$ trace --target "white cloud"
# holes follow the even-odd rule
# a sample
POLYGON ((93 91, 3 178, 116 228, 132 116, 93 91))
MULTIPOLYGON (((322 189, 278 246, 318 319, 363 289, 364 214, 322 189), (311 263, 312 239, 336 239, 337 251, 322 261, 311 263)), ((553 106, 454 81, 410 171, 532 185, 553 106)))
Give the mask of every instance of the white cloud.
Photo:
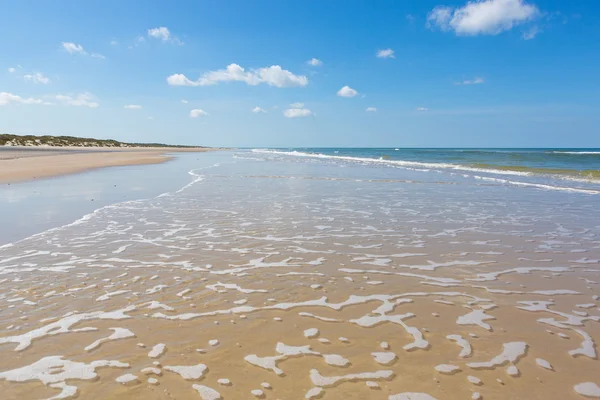
POLYGON ((148 36, 160 39, 164 41, 168 41, 170 37, 170 32, 168 28, 164 27, 158 27, 160 28, 156 28, 148 29, 148 36))
POLYGON ((297 102, 289 105, 290 108, 286 109, 283 113, 285 117, 289 118, 293 118, 306 117, 313 115, 312 111, 308 109, 304 108, 304 103, 297 102))
POLYGON ((183 100, 182 98, 181 103, 186 104, 188 104, 188 101, 184 99, 183 100))
POLYGON ((13 73, 17 70, 15 68, 11 67, 9 69, 8 67, 8 71, 9 73, 13 73))
POLYGON ((65 50, 71 54, 77 53, 86 54, 85 50, 83 48, 81 45, 70 42, 64 42, 63 41, 62 46, 65 50))
POLYGON ((37 83, 46 84, 50 83, 50 79, 40 73, 36 73, 32 74, 27 74, 22 77, 27 81, 30 81, 37 84, 37 83))
POLYGON ((540 34, 540 30, 537 26, 533 26, 528 30, 523 33, 522 38, 525 40, 530 40, 536 37, 539 32, 540 34))
MULTIPOLYGON (((148 29, 147 33, 149 37, 151 37, 162 40, 164 42, 171 42, 179 44, 184 44, 176 37, 171 35, 171 33, 167 27, 160 27, 156 28, 148 29)), ((138 38, 139 41, 143 41, 143 38, 138 38)))
POLYGON ((284 116, 288 118, 292 118, 305 117, 311 116, 312 114, 311 110, 304 108, 289 108, 291 109, 286 109, 284 112, 284 116))
POLYGON ((142 106, 140 105, 131 104, 129 105, 125 105, 124 108, 126 109, 130 109, 137 110, 142 109, 142 106))
POLYGON ((116 39, 112 39, 110 42, 110 44, 115 46, 119 44, 119 43, 116 39))
POLYGON ((394 54, 394 50, 393 50, 390 48, 387 49, 379 50, 376 55, 376 57, 381 58, 395 58, 394 54))
POLYGON ((416 111, 422 111, 420 112, 428 111, 429 109, 425 107, 420 107, 416 108, 416 111))
POLYGON ((465 80, 461 82, 455 83, 458 85, 471 85, 482 84, 486 81, 484 79, 480 77, 476 77, 476 78, 469 80, 465 80))
POLYGON ((62 42, 62 46, 64 50, 71 54, 77 54, 75 53, 83 54, 87 54, 87 53, 81 45, 70 42, 62 42))
MULTIPOLYGON (((75 54, 88 55, 88 52, 84 49, 82 45, 73 43, 71 42, 62 42, 62 48, 70 54, 75 54)), ((106 58, 102 55, 97 53, 93 53, 89 54, 91 57, 96 58, 104 59, 106 58)))
POLYGON ((258 107, 253 108, 252 111, 254 113, 267 113, 267 111, 263 109, 262 108, 257 106, 258 107))
POLYGON ((93 108, 97 108, 99 105, 99 103, 95 101, 94 96, 87 92, 75 95, 75 97, 71 96, 63 95, 56 95, 55 98, 60 102, 67 105, 78 106, 83 106, 93 108))
POLYGON ((282 88, 287 87, 306 86, 308 83, 308 77, 295 75, 289 71, 284 69, 277 65, 247 71, 242 67, 236 64, 230 64, 225 69, 210 71, 204 74, 197 81, 192 81, 182 74, 175 74, 168 77, 167 81, 170 85, 177 86, 204 86, 215 85, 221 82, 240 81, 252 86, 258 85, 264 83, 270 86, 282 88))
POLYGON ((376 112, 377 110, 377 108, 373 107, 367 107, 365 111, 368 112, 376 112))
POLYGON ((484 34, 495 35, 510 29, 514 26, 531 20, 535 18, 540 14, 539 9, 535 5, 529 4, 524 0, 481 0, 477 1, 470 1, 462 7, 456 8, 452 7, 440 6, 436 7, 429 13, 427 21, 428 28, 436 26, 445 31, 453 31, 458 35, 473 35, 484 34))
POLYGON ((316 58, 312 58, 311 60, 307 61, 307 65, 308 64, 312 66, 322 66, 323 64, 324 63, 320 60, 316 58))
POLYGON ((208 116, 209 114, 203 110, 199 109, 194 109, 190 111, 189 116, 192 118, 197 118, 203 116, 208 116))
POLYGON ((358 95, 358 92, 348 86, 343 86, 337 93, 337 95, 341 97, 345 97, 350 98, 355 96, 358 95))
POLYGON ((30 104, 42 104, 42 100, 33 98, 23 98, 17 95, 12 94, 7 92, 0 92, 0 106, 8 105, 9 103, 30 104))

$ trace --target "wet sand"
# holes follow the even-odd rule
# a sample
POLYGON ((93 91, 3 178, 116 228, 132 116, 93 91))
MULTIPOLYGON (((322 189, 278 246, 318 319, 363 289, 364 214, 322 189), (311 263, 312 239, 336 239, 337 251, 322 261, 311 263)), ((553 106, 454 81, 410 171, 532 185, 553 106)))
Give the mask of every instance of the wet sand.
POLYGON ((306 167, 273 166, 274 175, 265 174, 265 164, 226 160, 192 171, 193 182, 178 191, 148 200, 106 207, 72 225, 0 249, 0 392, 8 399, 61 397, 92 399, 301 399, 305 398, 418 400, 501 399, 563 400, 593 398, 599 370, 596 344, 600 337, 600 244, 593 203, 585 198, 543 195, 543 207, 537 192, 486 186, 473 189, 488 196, 472 203, 470 188, 387 179, 348 179, 354 171, 344 171, 345 178, 320 179, 306 178, 306 167))
POLYGON ((183 149, 177 148, 125 148, 121 149, 105 148, 2 148, 0 152, 0 184, 39 179, 81 172, 104 167, 161 163, 170 159, 167 153, 186 152, 201 152, 211 150, 204 148, 183 149))

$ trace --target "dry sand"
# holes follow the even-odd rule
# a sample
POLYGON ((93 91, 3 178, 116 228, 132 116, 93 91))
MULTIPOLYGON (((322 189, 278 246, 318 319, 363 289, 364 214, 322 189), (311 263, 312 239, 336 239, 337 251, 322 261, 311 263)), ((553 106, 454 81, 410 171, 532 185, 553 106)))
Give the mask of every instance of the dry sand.
POLYGON ((118 149, 107 148, 30 148, 0 149, 0 183, 10 183, 51 177, 75 173, 104 167, 160 163, 171 159, 166 153, 183 152, 200 152, 212 150, 205 148, 131 148, 118 149))

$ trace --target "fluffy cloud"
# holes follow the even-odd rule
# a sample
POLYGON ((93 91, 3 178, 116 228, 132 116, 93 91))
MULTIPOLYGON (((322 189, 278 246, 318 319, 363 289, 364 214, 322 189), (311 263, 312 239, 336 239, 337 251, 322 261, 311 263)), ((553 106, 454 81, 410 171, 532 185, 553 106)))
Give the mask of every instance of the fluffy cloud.
POLYGON ((94 58, 106 59, 103 55, 97 53, 93 53, 89 54, 85 50, 82 45, 73 43, 71 42, 62 42, 62 48, 70 54, 74 54, 89 55, 94 58))
POLYGON ((292 118, 305 117, 311 116, 312 114, 311 110, 304 108, 289 108, 291 109, 286 109, 284 112, 284 116, 288 118, 292 118))
POLYGON ((157 28, 153 28, 148 30, 148 36, 160 39, 164 41, 168 41, 170 38, 170 32, 168 28, 164 27, 159 27, 157 28))
POLYGON ((204 86, 215 85, 221 82, 228 82, 235 81, 244 82, 249 85, 254 86, 262 83, 280 88, 304 86, 308 85, 308 77, 295 75, 289 71, 284 69, 277 65, 258 69, 246 70, 242 67, 236 64, 230 64, 224 69, 207 72, 196 81, 192 81, 182 74, 175 74, 168 77, 167 81, 170 85, 177 86, 204 86))
POLYGON ((13 73, 17 70, 15 68, 11 67, 12 68, 8 68, 8 71, 9 73, 13 73))
POLYGON ((292 118, 307 117, 313 115, 312 111, 306 108, 304 108, 304 103, 302 103, 297 102, 289 105, 289 108, 287 109, 283 112, 284 116, 288 118, 292 118))
POLYGON ((184 99, 182 99, 181 102, 183 104, 188 104, 188 101, 184 99))
POLYGON ((262 108, 257 106, 258 107, 253 108, 252 111, 254 113, 266 113, 267 111, 263 109, 262 108))
POLYGON ((17 95, 12 94, 7 92, 0 92, 0 106, 7 105, 11 103, 28 104, 42 104, 42 100, 33 98, 23 98, 17 95))
POLYGON ((197 118, 203 116, 208 116, 209 114, 203 110, 199 109, 194 109, 190 111, 189 116, 192 118, 197 118))
POLYGON ((379 50, 376 55, 376 57, 381 58, 395 58, 394 54, 394 50, 393 50, 390 48, 387 49, 379 50))
POLYGON ((358 95, 358 92, 350 87, 349 86, 345 86, 341 88, 337 93, 338 96, 343 97, 350 98, 355 96, 358 95))
POLYGON ((470 80, 465 80, 461 82, 458 82, 457 85, 471 85, 482 84, 486 81, 482 78, 478 77, 475 78, 470 80))
POLYGON ((425 107, 420 107, 416 108, 416 111, 422 111, 420 112, 428 111, 429 109, 425 107))
POLYGON ((443 6, 439 6, 433 9, 428 15, 427 24, 430 28, 436 26, 443 30, 448 31, 452 30, 458 35, 473 35, 484 34, 495 35, 510 29, 514 26, 531 20, 537 17, 540 13, 538 8, 534 5, 528 4, 523 0, 479 0, 477 1, 471 1, 462 7, 456 8, 443 6))
POLYGON ((171 42, 179 44, 184 44, 176 37, 171 35, 171 33, 167 27, 160 27, 156 28, 148 29, 147 33, 149 37, 155 38, 160 40, 164 42, 171 42))
POLYGON ((308 64, 312 66, 322 66, 323 64, 324 63, 320 60, 316 58, 312 58, 311 60, 307 61, 307 65, 308 64))
POLYGON ((377 108, 373 107, 367 107, 365 111, 368 112, 376 112, 377 110, 377 108))
POLYGON ((77 54, 75 53, 83 54, 87 54, 83 47, 81 45, 70 42, 62 42, 62 46, 64 50, 71 54, 77 54))
POLYGON ((60 95, 56 95, 55 97, 59 102, 67 105, 78 106, 82 106, 86 107, 95 108, 99 107, 99 103, 94 100, 94 96, 87 92, 85 93, 78 94, 74 96, 60 95))
POLYGON ((125 105, 124 108, 126 109, 130 109, 137 110, 142 109, 142 106, 140 105, 131 104, 129 105, 125 105))
POLYGON ((23 78, 27 81, 29 81, 35 83, 47 84, 50 83, 50 79, 40 73, 36 73, 32 74, 25 74, 23 78))

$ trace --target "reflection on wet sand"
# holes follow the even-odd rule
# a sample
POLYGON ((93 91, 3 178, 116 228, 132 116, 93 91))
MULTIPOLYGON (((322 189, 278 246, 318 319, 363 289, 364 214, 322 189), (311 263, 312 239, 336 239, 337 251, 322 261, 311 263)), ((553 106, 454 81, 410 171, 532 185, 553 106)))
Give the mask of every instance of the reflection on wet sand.
POLYGON ((279 165, 279 178, 267 178, 251 160, 193 171, 192 182, 181 190, 150 199, 105 207, 70 225, 0 249, 0 390, 5 398, 60 399, 79 397, 89 399, 158 398, 384 399, 399 400, 528 398, 533 399, 573 399, 600 396, 596 342, 600 337, 600 224, 589 197, 571 198, 567 208, 561 193, 540 205, 538 191, 477 186, 411 184, 412 177, 392 179, 297 179, 303 172, 279 165))

